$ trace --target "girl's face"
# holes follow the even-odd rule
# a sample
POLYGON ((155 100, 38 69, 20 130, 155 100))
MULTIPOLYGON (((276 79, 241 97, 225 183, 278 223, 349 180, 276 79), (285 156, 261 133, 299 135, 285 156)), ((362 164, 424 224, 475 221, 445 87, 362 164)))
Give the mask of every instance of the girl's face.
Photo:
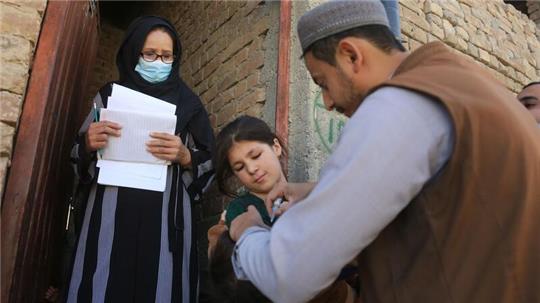
POLYGON ((259 197, 264 199, 270 190, 279 182, 285 179, 282 170, 279 160, 282 152, 282 148, 277 139, 274 139, 274 144, 271 146, 265 143, 256 141, 243 141, 235 142, 229 150, 228 158, 232 171, 242 184, 248 188, 250 192, 259 197))

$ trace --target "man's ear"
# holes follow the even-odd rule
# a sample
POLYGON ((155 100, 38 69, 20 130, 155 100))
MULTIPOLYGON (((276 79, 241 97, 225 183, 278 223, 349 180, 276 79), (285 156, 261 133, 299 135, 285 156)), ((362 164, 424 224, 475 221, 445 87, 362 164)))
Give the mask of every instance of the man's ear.
POLYGON ((277 138, 274 138, 274 142, 273 147, 272 145, 274 151, 278 158, 281 156, 282 152, 282 147, 277 138))
POLYGON ((359 70, 362 64, 363 60, 362 53, 358 45, 351 37, 348 37, 343 39, 338 43, 336 51, 336 61, 340 63, 341 67, 344 68, 347 66, 355 73, 359 70))

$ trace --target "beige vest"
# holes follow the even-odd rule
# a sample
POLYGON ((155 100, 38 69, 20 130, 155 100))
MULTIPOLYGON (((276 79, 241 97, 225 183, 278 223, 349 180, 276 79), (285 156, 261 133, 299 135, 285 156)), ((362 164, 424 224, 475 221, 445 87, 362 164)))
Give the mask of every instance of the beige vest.
POLYGON ((426 303, 540 302, 540 130, 530 115, 508 90, 478 65, 464 56, 458 55, 441 43, 435 42, 426 45, 414 52, 400 65, 393 78, 382 85, 401 87, 427 95, 447 109, 453 122, 455 141, 452 155, 440 174, 427 183, 419 194, 378 236, 359 256, 362 302, 375 302, 426 303))

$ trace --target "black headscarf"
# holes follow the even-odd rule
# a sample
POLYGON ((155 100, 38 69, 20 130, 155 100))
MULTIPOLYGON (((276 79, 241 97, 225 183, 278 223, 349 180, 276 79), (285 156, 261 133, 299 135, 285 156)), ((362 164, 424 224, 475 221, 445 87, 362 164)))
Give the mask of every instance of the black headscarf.
POLYGON ((182 49, 179 37, 174 27, 170 22, 163 18, 155 16, 144 16, 136 19, 131 23, 126 31, 123 41, 117 53, 116 62, 120 78, 116 83, 143 93, 160 99, 173 104, 177 106, 177 125, 176 132, 180 131, 185 127, 191 116, 197 112, 202 106, 199 99, 183 81, 179 74, 182 49), (142 78, 135 68, 139 60, 141 52, 148 34, 156 27, 161 27, 166 29, 173 39, 173 52, 175 56, 170 75, 165 81, 157 83, 151 83, 142 78))

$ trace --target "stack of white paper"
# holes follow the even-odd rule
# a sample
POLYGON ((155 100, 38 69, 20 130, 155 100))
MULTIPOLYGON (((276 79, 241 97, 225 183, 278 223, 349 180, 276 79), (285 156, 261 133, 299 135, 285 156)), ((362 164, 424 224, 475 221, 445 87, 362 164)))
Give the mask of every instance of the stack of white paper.
POLYGON ((174 134, 176 123, 176 106, 161 100, 113 83, 112 95, 108 98, 108 108, 100 110, 100 120, 107 120, 120 124, 122 128, 120 137, 109 136, 108 146, 102 150, 102 159, 98 161, 97 165, 100 169, 98 180, 99 184, 137 188, 156 191, 164 191, 166 185, 167 165, 166 161, 156 158, 146 150, 146 142, 150 140, 149 132, 162 132, 174 134))

